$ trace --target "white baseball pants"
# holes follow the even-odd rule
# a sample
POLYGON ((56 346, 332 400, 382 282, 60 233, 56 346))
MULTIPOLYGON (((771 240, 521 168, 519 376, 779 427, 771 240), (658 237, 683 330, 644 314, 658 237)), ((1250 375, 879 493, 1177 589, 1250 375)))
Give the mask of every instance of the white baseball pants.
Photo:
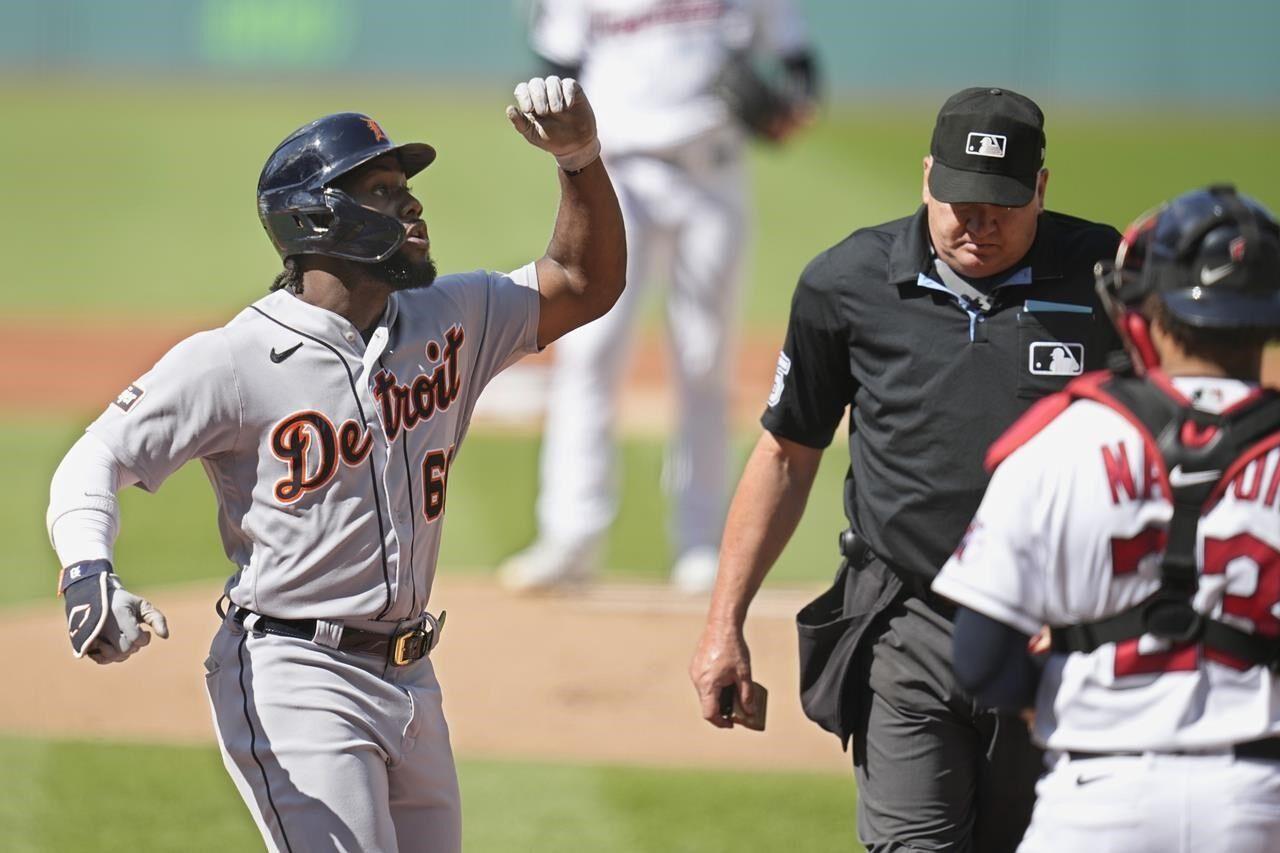
POLYGON ((1018 853, 1081 851, 1092 853, 1269 853, 1280 850, 1280 761, 1238 759, 1226 752, 1190 755, 1150 754, 1073 760, 1064 755, 1037 785, 1037 799, 1032 820, 1018 853))
POLYGON ((206 665, 206 685, 225 765, 254 818, 270 851, 376 851, 380 853, 461 851, 460 796, 438 682, 429 657, 403 667, 389 667, 377 656, 331 650, 306 640, 252 633, 228 619, 216 633, 206 665))
POLYGON ((667 454, 661 481, 673 504, 673 535, 678 554, 694 546, 718 546, 727 499, 727 407, 747 216, 742 144, 735 131, 719 131, 667 155, 631 154, 607 160, 620 199, 628 240, 627 288, 617 304, 606 316, 568 334, 557 344, 542 447, 537 512, 540 537, 572 544, 605 532, 617 512, 614 430, 619 389, 643 298, 654 280, 664 278, 669 287, 665 311, 678 404, 678 425, 667 454))

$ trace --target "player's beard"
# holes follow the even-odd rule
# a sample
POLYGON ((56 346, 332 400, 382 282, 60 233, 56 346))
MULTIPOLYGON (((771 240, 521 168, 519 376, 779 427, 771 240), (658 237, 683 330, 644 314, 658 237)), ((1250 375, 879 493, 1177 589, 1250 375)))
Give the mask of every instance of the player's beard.
POLYGON ((425 288, 430 286, 437 276, 437 268, 429 253, 419 260, 412 259, 402 249, 386 260, 369 266, 369 272, 372 277, 389 286, 394 291, 400 291, 425 288))

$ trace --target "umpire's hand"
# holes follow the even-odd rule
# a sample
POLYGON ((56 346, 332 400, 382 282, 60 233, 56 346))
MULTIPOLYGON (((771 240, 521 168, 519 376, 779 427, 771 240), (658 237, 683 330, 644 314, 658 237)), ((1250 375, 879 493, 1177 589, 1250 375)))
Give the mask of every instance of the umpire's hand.
POLYGON ((752 687, 750 656, 741 628, 710 620, 705 627, 690 665, 689 674, 699 698, 703 718, 714 726, 722 728, 733 728, 733 720, 722 715, 719 698, 722 687, 735 684, 741 705, 748 714, 755 714, 755 698, 752 687))

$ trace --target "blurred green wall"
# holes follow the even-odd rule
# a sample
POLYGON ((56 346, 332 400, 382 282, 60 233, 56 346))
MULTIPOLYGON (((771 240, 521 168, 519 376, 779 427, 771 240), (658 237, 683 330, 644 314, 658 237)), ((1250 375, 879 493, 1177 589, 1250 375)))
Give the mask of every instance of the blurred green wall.
MULTIPOLYGON (((1279 0, 963 0, 895 0, 889 3, 860 0, 796 0, 805 12, 834 92, 939 94, 970 82, 1002 83, 1044 98, 1092 100, 1280 104, 1280 51, 1274 43, 1280 24, 1279 0)), ((533 63, 524 39, 529 0, 0 0, 0 69, 35 71, 107 68, 135 70, 171 69, 293 73, 327 70, 355 73, 390 70, 436 79, 506 79, 526 73, 533 63)))

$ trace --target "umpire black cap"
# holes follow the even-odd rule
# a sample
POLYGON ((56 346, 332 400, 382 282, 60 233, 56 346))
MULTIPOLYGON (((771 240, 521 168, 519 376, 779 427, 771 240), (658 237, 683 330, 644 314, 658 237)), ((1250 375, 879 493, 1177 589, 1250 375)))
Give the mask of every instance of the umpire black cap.
POLYGON ((1022 208, 1035 197, 1038 174, 1044 163, 1045 141, 1043 112, 1031 99, 1007 89, 984 87, 967 88, 950 97, 939 111, 931 143, 933 162, 929 177, 929 192, 936 200, 949 203, 983 203, 1022 208))

